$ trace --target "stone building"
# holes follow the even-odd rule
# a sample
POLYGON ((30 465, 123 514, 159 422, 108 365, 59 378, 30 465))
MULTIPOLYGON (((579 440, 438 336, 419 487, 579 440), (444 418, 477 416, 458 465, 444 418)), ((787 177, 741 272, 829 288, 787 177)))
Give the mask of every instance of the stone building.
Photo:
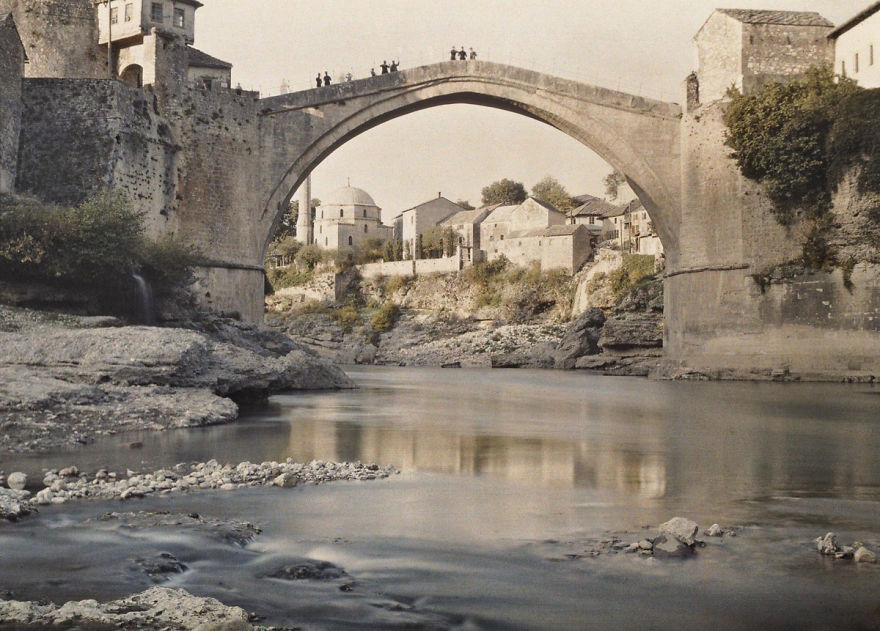
POLYGON ((464 263, 475 263, 480 261, 481 239, 481 224, 490 213, 501 205, 495 204, 477 209, 460 211, 443 220, 439 225, 443 227, 450 227, 458 235, 458 244, 461 250, 464 263))
POLYGON ((315 244, 326 249, 336 249, 355 246, 369 238, 390 239, 392 235, 392 227, 384 225, 381 220, 381 210, 368 193, 361 189, 349 186, 345 186, 333 192, 316 210, 313 234, 315 244))
POLYGON ((511 230, 503 241, 494 243, 487 254, 488 260, 495 260, 503 256, 513 263, 523 267, 538 262, 542 270, 560 269, 570 274, 575 273, 590 257, 592 253, 590 232, 584 225, 556 224, 542 228, 520 229, 511 230))
POLYGON ((816 12, 735 9, 716 9, 694 37, 698 60, 697 80, 699 87, 699 101, 705 103, 723 99, 729 86, 735 86, 745 93, 750 93, 762 85, 774 81, 789 81, 793 75, 801 74, 811 67, 834 63, 834 48, 827 38, 834 25, 816 12))
POLYGON ((543 229, 553 225, 562 225, 566 223, 566 216, 561 212, 551 205, 529 196, 522 204, 514 205, 499 206, 486 217, 481 226, 481 247, 488 253, 491 260, 493 251, 512 231, 527 230, 539 228, 543 229))
POLYGON ((187 49, 188 55, 188 73, 187 78, 189 83, 209 88, 217 87, 231 88, 231 77, 232 65, 190 46, 187 49))
POLYGON ((596 196, 586 194, 571 198, 580 204, 568 213, 568 222, 573 225, 585 225, 596 241, 602 240, 605 224, 608 218, 615 215, 619 211, 618 207, 596 196))
POLYGON ((0 13, 0 193, 14 191, 21 122, 21 100, 22 80, 27 57, 14 19, 11 13, 4 16, 0 13))
POLYGON ((436 226, 449 217, 464 210, 459 206, 438 193, 438 197, 403 211, 400 216, 401 220, 401 238, 404 254, 409 253, 409 256, 417 257, 416 244, 419 235, 423 234, 428 229, 436 226))
POLYGON ((836 73, 854 79, 862 88, 880 88, 880 2, 874 2, 865 9, 832 31, 828 36, 834 47, 834 68, 836 73))

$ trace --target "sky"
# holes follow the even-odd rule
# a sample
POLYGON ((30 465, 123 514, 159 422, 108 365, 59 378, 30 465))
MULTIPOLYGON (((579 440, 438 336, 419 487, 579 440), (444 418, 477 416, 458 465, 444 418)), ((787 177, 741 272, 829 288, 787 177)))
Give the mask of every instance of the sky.
MULTIPOLYGON (((838 25, 868 5, 868 0, 603 0, 241 0, 202 0, 204 5, 197 14, 195 47, 234 64, 233 83, 267 96, 280 94, 283 81, 294 91, 312 88, 315 74, 329 70, 335 81, 347 72, 362 78, 385 60, 399 59, 402 69, 447 60, 450 47, 474 47, 480 59, 505 63, 666 101, 680 102, 680 82, 697 66, 691 40, 715 7, 816 11, 838 25)), ((478 206, 482 187, 506 177, 524 183, 528 190, 547 174, 555 177, 573 194, 604 194, 602 179, 611 168, 585 146, 549 126, 517 114, 480 106, 446 105, 398 117, 351 140, 325 159, 312 173, 312 197, 325 197, 347 183, 367 191, 382 209, 386 221, 403 210, 442 194, 452 200, 465 199, 478 206)))

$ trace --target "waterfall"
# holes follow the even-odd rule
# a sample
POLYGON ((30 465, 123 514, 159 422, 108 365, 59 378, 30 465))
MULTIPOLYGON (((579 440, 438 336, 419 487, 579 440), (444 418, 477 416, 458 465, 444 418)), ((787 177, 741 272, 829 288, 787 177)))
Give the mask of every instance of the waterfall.
POLYGON ((137 292, 138 296, 137 307, 135 314, 138 324, 154 324, 156 319, 155 314, 156 313, 152 290, 148 282, 138 273, 132 272, 132 276, 137 286, 137 292))

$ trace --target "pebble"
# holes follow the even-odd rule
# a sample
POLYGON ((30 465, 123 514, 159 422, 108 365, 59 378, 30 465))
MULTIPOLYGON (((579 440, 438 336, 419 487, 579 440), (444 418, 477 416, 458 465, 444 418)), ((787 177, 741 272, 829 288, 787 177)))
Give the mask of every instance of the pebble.
POLYGON ((709 529, 705 532, 706 536, 715 537, 721 537, 724 533, 722 529, 719 524, 715 523, 710 526, 709 529))
POLYGON ((877 563, 877 556, 874 552, 863 546, 860 546, 855 552, 853 556, 855 562, 860 563, 877 563))
MULTIPOLYGON (((42 505, 59 504, 78 499, 106 500, 111 499, 129 500, 155 494, 181 493, 202 489, 217 489, 225 491, 254 486, 277 486, 283 488, 292 488, 302 484, 316 484, 340 480, 359 480, 364 481, 387 477, 398 472, 394 467, 380 467, 374 464, 314 461, 308 464, 294 463, 289 457, 285 462, 241 463, 234 465, 221 465, 215 460, 190 464, 179 464, 172 468, 140 473, 128 469, 127 476, 117 479, 117 475, 101 468, 92 476, 82 473, 74 466, 47 472, 43 479, 45 487, 34 496, 32 503, 42 505)), ((9 509, 0 513, 0 518, 15 518, 30 511, 29 504, 16 496, 9 499, 9 509)), ((25 474, 18 472, 9 475, 9 485, 17 484, 23 490, 27 479, 25 474)), ((29 494, 25 491, 13 491, 24 494, 22 498, 29 494)))

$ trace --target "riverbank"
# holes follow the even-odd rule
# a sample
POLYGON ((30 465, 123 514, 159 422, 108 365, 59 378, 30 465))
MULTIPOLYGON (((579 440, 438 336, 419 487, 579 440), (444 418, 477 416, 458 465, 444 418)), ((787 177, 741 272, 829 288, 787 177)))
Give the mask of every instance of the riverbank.
POLYGON ((214 318, 185 322, 180 328, 129 326, 114 318, 84 317, 0 306, 0 449, 0 453, 22 453, 90 443, 101 436, 136 430, 159 430, 227 423, 238 418, 239 406, 265 400, 268 395, 278 391, 350 388, 354 385, 339 368, 277 332, 227 319, 214 318))

